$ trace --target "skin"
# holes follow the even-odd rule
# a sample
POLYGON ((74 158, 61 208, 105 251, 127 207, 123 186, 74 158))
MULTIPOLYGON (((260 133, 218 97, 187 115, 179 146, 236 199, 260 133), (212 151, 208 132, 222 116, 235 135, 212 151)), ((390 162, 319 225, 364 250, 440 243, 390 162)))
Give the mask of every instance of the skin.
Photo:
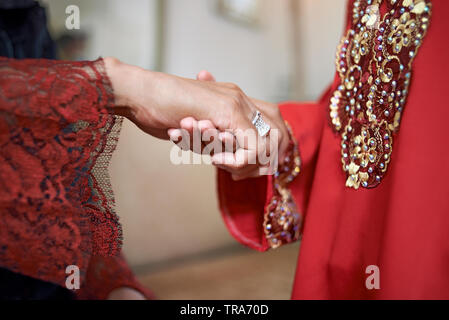
POLYGON ((170 128, 181 128, 191 132, 195 130, 203 131, 212 128, 217 130, 217 137, 225 142, 235 138, 236 144, 240 147, 234 152, 225 152, 213 155, 212 161, 215 165, 228 171, 233 174, 234 179, 239 180, 257 176, 260 166, 250 164, 266 149, 266 145, 270 143, 269 139, 262 139, 256 142, 245 139, 244 130, 255 130, 251 120, 256 110, 261 111, 265 120, 273 129, 279 129, 279 160, 281 164, 288 142, 288 133, 277 106, 267 102, 251 99, 235 84, 217 82, 209 72, 201 72, 196 80, 188 79, 166 74, 150 71, 123 63, 114 58, 105 58, 105 67, 113 87, 116 101, 113 112, 128 118, 146 133, 161 139, 169 139, 171 134, 175 136, 176 131, 169 131, 170 128), (228 130, 234 134, 224 133, 228 130), (198 122, 196 119, 203 119, 198 122))
MULTIPOLYGON (((209 72, 201 72, 196 80, 188 79, 166 74, 150 71, 123 63, 114 58, 104 58, 105 67, 113 88, 115 99, 112 113, 126 117, 143 131, 157 138, 175 140, 180 131, 172 128, 181 128, 186 130, 192 135, 195 130, 202 134, 207 130, 215 130, 214 138, 223 143, 229 142, 233 145, 238 146, 224 152, 213 155, 212 161, 218 167, 231 172, 235 180, 239 180, 258 176, 260 165, 248 163, 257 157, 259 150, 265 150, 260 144, 245 140, 239 130, 255 129, 251 122, 255 110, 262 112, 265 121, 269 123, 272 129, 279 129, 280 155, 281 161, 288 142, 288 133, 277 106, 269 103, 252 99, 246 96, 240 88, 234 84, 217 82, 209 72), (194 119, 208 119, 199 121, 194 119)), ((110 293, 108 299, 117 300, 140 300, 145 298, 142 294, 133 289, 124 287, 117 289, 110 293)), ((270 144, 270 139, 263 139, 261 144, 270 144)), ((192 150, 199 153, 203 150, 192 150)))
POLYGON ((126 287, 122 287, 114 290, 110 293, 107 299, 110 300, 146 300, 145 296, 141 294, 141 293, 134 289, 126 287))
MULTIPOLYGON (((217 167, 225 170, 232 174, 232 178, 236 181, 259 177, 259 173, 260 165, 249 163, 253 154, 244 149, 240 149, 213 155, 212 159, 212 163, 217 167), (241 157, 242 153, 249 155, 241 157)), ((277 105, 267 102, 255 99, 251 99, 256 108, 262 113, 265 121, 270 124, 271 128, 279 130, 279 163, 282 164, 286 150, 288 146, 289 138, 288 130, 277 105)), ((180 121, 180 129, 170 129, 168 133, 172 141, 177 141, 181 134, 181 129, 188 131, 192 136, 194 131, 198 131, 203 132, 215 129, 213 122, 209 120, 197 120, 192 117, 187 117, 180 121)), ((202 71, 197 75, 197 80, 209 82, 214 82, 216 81, 212 74, 207 71, 202 71)), ((218 133, 218 139, 224 143, 232 144, 235 137, 227 132, 218 133)), ((197 152, 195 149, 191 151, 197 152)), ((265 142, 270 144, 270 141, 265 142)))
POLYGON ((168 139, 167 129, 178 127, 182 119, 190 116, 199 119, 209 119, 218 130, 237 129, 246 129, 252 126, 250 118, 256 108, 253 103, 236 85, 228 83, 222 83, 193 80, 151 71, 125 64, 113 58, 105 58, 105 65, 107 73, 111 81, 115 97, 114 113, 126 117, 147 133, 159 138, 168 139))

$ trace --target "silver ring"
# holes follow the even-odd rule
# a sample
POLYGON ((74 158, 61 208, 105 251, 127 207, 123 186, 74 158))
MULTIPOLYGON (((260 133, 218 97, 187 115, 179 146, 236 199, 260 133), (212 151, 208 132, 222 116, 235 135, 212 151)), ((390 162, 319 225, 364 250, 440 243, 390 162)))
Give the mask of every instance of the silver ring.
POLYGON ((252 124, 254 125, 258 132, 259 136, 263 137, 267 135, 270 131, 271 129, 270 125, 266 123, 263 119, 261 112, 257 111, 256 111, 254 116, 252 120, 252 124))

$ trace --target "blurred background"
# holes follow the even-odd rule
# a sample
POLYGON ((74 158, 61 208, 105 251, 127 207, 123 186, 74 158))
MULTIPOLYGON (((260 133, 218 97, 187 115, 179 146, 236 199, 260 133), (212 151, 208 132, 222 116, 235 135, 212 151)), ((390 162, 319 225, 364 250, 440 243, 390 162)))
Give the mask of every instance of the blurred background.
MULTIPOLYGON (((204 69, 211 71, 219 81, 236 82, 249 96, 274 102, 286 100, 310 101, 316 99, 333 78, 335 49, 342 32, 346 0, 77 0, 42 0, 48 8, 50 31, 58 43, 60 58, 78 60, 112 56, 130 64, 191 78, 204 69), (66 7, 74 4, 80 8, 80 30, 66 29, 66 7)), ((289 299, 299 246, 293 245, 268 253, 255 253, 239 245, 227 232, 218 212, 214 168, 204 165, 172 165, 169 155, 172 145, 145 135, 129 122, 125 121, 119 144, 110 169, 119 214, 124 228, 124 253, 140 279, 162 299, 289 299)))

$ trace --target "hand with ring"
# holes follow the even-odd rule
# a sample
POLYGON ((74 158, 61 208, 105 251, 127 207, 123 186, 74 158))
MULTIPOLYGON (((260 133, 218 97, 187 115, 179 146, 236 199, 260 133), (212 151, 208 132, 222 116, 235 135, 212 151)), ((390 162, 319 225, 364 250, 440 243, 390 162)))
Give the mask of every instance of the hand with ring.
MULTIPOLYGON (((209 120, 200 120, 190 117, 182 119, 178 128, 168 130, 169 138, 175 142, 186 139, 186 134, 191 138, 208 136, 216 139, 215 143, 221 143, 222 147, 211 152, 212 162, 216 167, 223 169, 232 174, 232 178, 237 181, 269 174, 274 174, 278 165, 282 164, 284 155, 287 149, 289 141, 289 135, 288 130, 277 105, 259 100, 250 99, 252 108, 251 113, 243 105, 236 111, 242 113, 241 118, 247 118, 249 122, 245 121, 243 126, 236 126, 227 130, 218 128, 209 120)), ((196 78, 201 81, 215 82, 214 78, 208 71, 201 71, 196 78)), ((190 143, 190 150, 203 154, 204 148, 194 148, 193 145, 205 147, 203 143, 190 143)), ((249 99, 237 85, 227 84, 240 94, 242 101, 249 99)))

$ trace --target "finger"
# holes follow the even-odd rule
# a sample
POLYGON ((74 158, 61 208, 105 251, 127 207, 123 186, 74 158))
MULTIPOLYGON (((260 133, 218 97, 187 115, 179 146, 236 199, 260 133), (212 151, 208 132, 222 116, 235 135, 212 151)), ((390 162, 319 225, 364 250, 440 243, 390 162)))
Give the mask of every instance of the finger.
POLYGON ((208 120, 202 120, 198 122, 198 127, 201 134, 202 146, 203 152, 207 146, 208 147, 206 151, 207 154, 211 154, 214 148, 214 146, 209 144, 213 142, 218 134, 218 132, 212 122, 208 120))
POLYGON ((250 150, 257 153, 258 147, 258 143, 259 137, 257 131, 253 128, 239 128, 232 131, 235 137, 237 143, 239 147, 246 150, 250 150))
POLYGON ((189 140, 190 140, 190 150, 197 153, 200 153, 202 148, 201 141, 194 141, 197 140, 199 135, 198 126, 198 121, 192 117, 188 117, 183 119, 180 122, 180 127, 187 132, 189 140))
POLYGON ((253 165, 251 165, 242 169, 235 169, 226 165, 213 165, 216 167, 224 170, 234 176, 233 180, 241 180, 249 177, 256 176, 257 170, 258 170, 257 166, 253 165))
POLYGON ((203 149, 203 155, 208 155, 212 156, 216 153, 220 153, 224 152, 222 143, 218 138, 219 131, 213 127, 212 129, 209 129, 210 126, 207 124, 205 125, 200 122, 199 125, 199 129, 201 132, 201 137, 203 149))
POLYGON ((251 171, 245 174, 240 174, 242 175, 236 174, 232 174, 232 179, 235 181, 240 181, 253 178, 257 178, 260 177, 259 169, 258 168, 256 169, 251 171))
POLYGON ((224 132, 220 132, 218 136, 218 139, 223 143, 226 152, 234 152, 238 149, 236 137, 230 132, 226 131, 224 132))
POLYGON ((215 127, 213 123, 209 120, 202 120, 198 122, 198 127, 202 133, 207 130, 211 130, 215 129, 215 127))
POLYGON ((257 166, 253 165, 250 165, 241 169, 236 169, 227 165, 214 164, 214 166, 221 169, 226 171, 232 175, 236 178, 241 177, 242 179, 253 175, 254 172, 257 172, 257 166))
POLYGON ((262 161, 261 164, 265 165, 273 151, 277 151, 275 142, 277 142, 276 138, 271 138, 270 134, 263 136, 259 136, 257 129, 253 126, 250 127, 245 129, 238 129, 234 130, 234 134, 236 138, 237 142, 240 147, 245 149, 254 151, 257 155, 257 161, 262 161))
POLYGON ((255 127, 252 123, 252 120, 254 116, 254 113, 257 108, 245 94, 239 98, 240 115, 239 119, 235 125, 234 129, 234 134, 240 147, 245 149, 252 150, 257 150, 259 137, 258 133, 255 127))
POLYGON ((191 150, 191 142, 190 133, 183 129, 169 129, 168 132, 171 141, 172 141, 181 149, 186 151, 191 150))
POLYGON ((182 132, 181 129, 176 129, 172 128, 167 131, 168 135, 171 141, 175 143, 179 142, 182 136, 182 132))
POLYGON ((190 135, 191 139, 191 150, 196 153, 201 154, 203 149, 202 137, 201 132, 198 125, 199 123, 197 120, 193 119, 192 123, 191 121, 192 126, 192 130, 190 135))
POLYGON ((183 119, 180 121, 180 127, 185 130, 186 130, 191 133, 193 132, 194 125, 197 121, 192 117, 188 117, 183 119))
POLYGON ((203 70, 199 72, 197 76, 197 80, 204 81, 210 81, 215 82, 216 80, 214 76, 209 72, 205 70, 203 70))
POLYGON ((251 150, 239 149, 234 153, 228 152, 217 154, 212 157, 212 163, 215 165, 225 165, 230 169, 237 170, 241 170, 250 165, 256 165, 257 154, 251 150))

